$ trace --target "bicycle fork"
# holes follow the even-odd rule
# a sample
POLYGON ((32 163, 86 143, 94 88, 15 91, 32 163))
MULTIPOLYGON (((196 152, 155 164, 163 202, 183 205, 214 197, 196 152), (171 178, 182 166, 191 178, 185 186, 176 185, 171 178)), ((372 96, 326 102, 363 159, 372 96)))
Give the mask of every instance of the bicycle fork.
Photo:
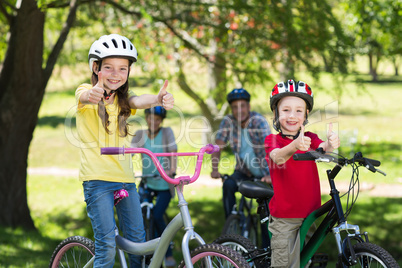
POLYGON ((338 261, 346 262, 347 266, 355 265, 357 262, 355 253, 353 247, 352 243, 352 239, 357 240, 358 243, 369 242, 367 231, 362 234, 360 233, 360 229, 358 225, 353 225, 349 224, 345 221, 337 226, 332 228, 332 231, 336 240, 336 242, 339 254, 340 257, 338 261), (347 236, 342 240, 341 233, 343 231, 347 232, 347 236))
MULTIPOLYGON (((183 194, 183 182, 175 186, 179 202, 178 201, 178 206, 181 213, 182 219, 183 220, 185 233, 183 237, 182 244, 182 249, 183 257, 186 267, 193 267, 191 259, 191 255, 189 245, 190 240, 195 240, 201 245, 206 244, 202 237, 195 232, 194 229, 188 207, 188 203, 185 200, 183 194)), ((208 267, 213 267, 210 259, 208 267)))

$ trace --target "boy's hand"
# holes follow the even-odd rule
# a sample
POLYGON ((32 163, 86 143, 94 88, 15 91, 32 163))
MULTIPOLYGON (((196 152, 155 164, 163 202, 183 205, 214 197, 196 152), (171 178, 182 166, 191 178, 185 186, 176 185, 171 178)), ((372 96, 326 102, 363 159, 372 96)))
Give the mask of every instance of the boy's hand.
POLYGON ((100 102, 104 95, 103 96, 104 90, 103 85, 102 74, 100 70, 98 73, 98 81, 96 85, 91 89, 89 90, 88 95, 88 102, 95 103, 93 104, 97 104, 100 102))
POLYGON ((174 98, 172 94, 167 92, 166 89, 168 85, 168 80, 165 80, 165 81, 157 97, 158 99, 158 103, 167 110, 169 110, 173 108, 174 102, 174 98))
POLYGON ((267 176, 262 177, 261 181, 267 183, 268 184, 272 184, 271 176, 269 175, 265 175, 267 176))
POLYGON ((297 150, 304 151, 308 151, 310 147, 311 143, 311 139, 308 137, 304 136, 304 125, 302 125, 301 128, 300 133, 297 139, 293 141, 297 150))
POLYGON ((327 138, 328 146, 329 144, 331 148, 332 146, 332 149, 336 149, 340 147, 340 141, 338 135, 334 132, 332 131, 333 127, 332 122, 331 124, 330 122, 329 127, 327 134, 327 138))

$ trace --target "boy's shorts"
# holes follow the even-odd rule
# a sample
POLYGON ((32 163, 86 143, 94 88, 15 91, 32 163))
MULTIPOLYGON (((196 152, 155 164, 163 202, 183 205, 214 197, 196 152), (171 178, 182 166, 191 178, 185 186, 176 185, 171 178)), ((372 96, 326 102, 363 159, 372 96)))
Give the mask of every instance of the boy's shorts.
POLYGON ((272 233, 271 246, 272 251, 271 260, 271 267, 291 267, 300 268, 300 235, 299 233, 300 227, 304 220, 304 218, 277 218, 270 215, 268 229, 272 233))

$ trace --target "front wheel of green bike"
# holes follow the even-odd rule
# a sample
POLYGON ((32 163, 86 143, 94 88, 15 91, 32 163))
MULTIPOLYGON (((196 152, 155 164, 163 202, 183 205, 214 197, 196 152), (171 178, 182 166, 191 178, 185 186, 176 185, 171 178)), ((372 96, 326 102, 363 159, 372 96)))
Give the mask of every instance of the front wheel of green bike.
MULTIPOLYGON (((224 267, 245 268, 249 268, 248 264, 242 256, 237 252, 229 248, 222 245, 216 244, 205 244, 194 249, 191 253, 191 260, 194 268, 199 267, 224 267)), ((179 266, 181 268, 186 268, 184 261, 182 261, 179 266)))
POLYGON ((393 257, 384 249, 374 244, 368 243, 358 243, 352 246, 355 252, 356 256, 357 263, 351 267, 363 267, 367 268, 372 267, 395 268, 399 268, 399 266, 393 257))
POLYGON ((50 261, 49 268, 64 267, 84 267, 92 258, 95 254, 95 246, 93 241, 85 237, 78 236, 74 236, 66 239, 61 242, 56 248, 53 253, 50 261))

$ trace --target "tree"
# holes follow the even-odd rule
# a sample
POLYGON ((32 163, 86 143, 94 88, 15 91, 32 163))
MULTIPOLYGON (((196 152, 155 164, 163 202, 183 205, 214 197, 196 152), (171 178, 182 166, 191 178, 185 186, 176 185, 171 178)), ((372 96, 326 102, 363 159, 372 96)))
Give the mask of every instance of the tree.
POLYGON ((346 21, 350 34, 355 37, 355 45, 357 53, 368 57, 369 61, 369 73, 372 77, 372 81, 378 81, 378 76, 377 69, 381 60, 387 56, 395 63, 397 73, 398 59, 402 52, 400 19, 401 21, 401 1, 385 0, 360 0, 356 1, 343 1, 342 5, 346 13, 346 21))
MULTIPOLYGON (((0 125, 2 129, 0 136, 0 199, 3 205, 0 210, 0 225, 34 227, 27 204, 26 181, 27 155, 33 132, 38 119, 37 114, 50 76, 76 17, 78 6, 87 3, 89 8, 83 12, 90 19, 103 23, 106 35, 109 29, 115 31, 122 29, 130 38, 149 50, 143 49, 141 57, 155 60, 142 61, 142 67, 157 77, 175 77, 182 90, 199 105, 214 130, 220 121, 216 120, 226 110, 225 96, 228 88, 243 86, 247 88, 273 80, 271 74, 276 73, 278 64, 285 62, 287 79, 294 75, 294 70, 304 67, 314 75, 323 65, 319 58, 331 58, 330 66, 336 71, 337 64, 345 61, 346 55, 339 49, 345 46, 342 30, 333 18, 331 8, 326 1, 307 0, 303 1, 285 0, 252 0, 248 1, 228 0, 202 1, 142 0, 133 5, 131 0, 75 0, 71 1, 31 0, 0 0, 0 21, 8 26, 7 35, 2 35, 0 42, 8 35, 7 50, 4 57, 0 55, 0 60, 4 59, 0 77, 0 125), (62 8, 69 7, 65 22, 49 52, 44 45, 47 14, 51 8, 62 8), (189 67, 194 62, 206 69, 208 84, 190 81, 189 67), (159 68, 163 65, 176 68, 159 68), (289 15, 293 20, 288 24, 289 15)), ((259 92, 251 91, 254 96, 260 96, 259 92)), ((1 27, 0 33, 7 32, 1 27)))
MULTIPOLYGON (((350 43, 332 12, 332 7, 325 1, 306 0, 302 1, 287 0, 265 1, 261 0, 245 1, 226 1, 220 0, 205 2, 198 1, 144 0, 133 6, 129 0, 114 1, 106 0, 107 5, 102 6, 104 14, 111 14, 105 18, 110 23, 114 21, 128 25, 124 31, 128 33, 135 31, 135 36, 141 35, 140 45, 152 47, 148 59, 154 59, 158 66, 166 59, 166 54, 172 55, 171 60, 175 62, 177 72, 173 74, 182 90, 197 103, 206 119, 210 122, 213 130, 217 129, 219 121, 215 119, 226 111, 225 100, 226 92, 233 87, 245 87, 249 89, 258 84, 263 85, 273 79, 271 74, 276 74, 280 66, 285 67, 280 70, 282 79, 294 78, 295 70, 304 67, 316 78, 324 63, 328 71, 346 73, 347 47, 350 43), (189 69, 194 62, 199 63, 202 68, 206 68, 208 83, 194 83, 189 80, 189 69), (113 8, 117 12, 109 12, 107 8, 113 8), (124 15, 129 15, 128 20, 124 15), (140 23, 142 28, 138 29, 140 23)), ((160 78, 164 68, 155 68, 160 78)))
MULTIPOLYGON (((0 4, 0 19, 2 23, 8 24, 8 43, 0 76, 0 125, 2 130, 0 134, 0 204, 0 225, 13 227, 20 226, 30 229, 35 229, 27 202, 26 177, 28 150, 38 118, 38 112, 44 95, 45 89, 69 31, 74 21, 78 5, 77 1, 72 0, 69 5, 69 14, 56 42, 51 50, 50 54, 46 55, 47 60, 44 65, 44 31, 46 12, 39 8, 36 0, 24 0, 20 1, 2 0, 0 4)), ((49 3, 48 7, 55 6, 49 3)))

